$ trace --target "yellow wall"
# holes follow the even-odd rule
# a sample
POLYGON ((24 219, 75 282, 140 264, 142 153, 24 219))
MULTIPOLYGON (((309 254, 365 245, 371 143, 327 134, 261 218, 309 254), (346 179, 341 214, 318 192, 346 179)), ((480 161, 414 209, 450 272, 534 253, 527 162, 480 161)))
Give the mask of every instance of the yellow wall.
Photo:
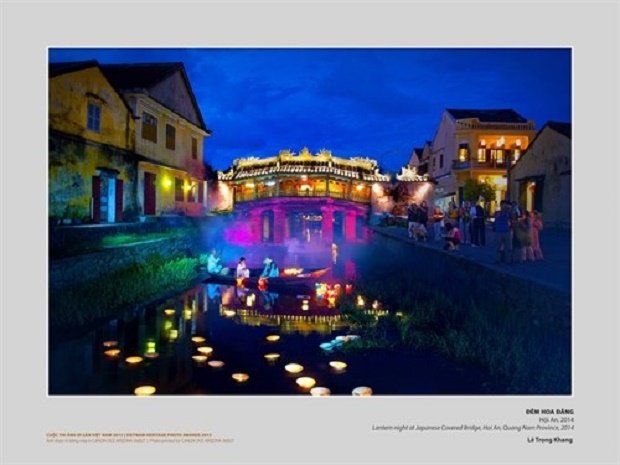
POLYGON ((124 149, 132 150, 133 146, 135 125, 129 111, 118 94, 110 85, 98 68, 90 68, 85 70, 59 76, 49 79, 48 97, 49 101, 48 111, 50 128, 97 142, 108 144, 124 149), (101 132, 97 133, 86 129, 87 119, 87 106, 89 101, 101 104, 101 132))

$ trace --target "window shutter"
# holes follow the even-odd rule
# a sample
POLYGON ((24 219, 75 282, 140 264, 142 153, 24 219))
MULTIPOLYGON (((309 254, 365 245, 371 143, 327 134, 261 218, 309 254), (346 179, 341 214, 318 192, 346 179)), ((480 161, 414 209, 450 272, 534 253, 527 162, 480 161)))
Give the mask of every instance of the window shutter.
POLYGON ((101 213, 101 180, 100 176, 92 176, 92 190, 93 206, 93 210, 92 214, 93 216, 93 220, 95 223, 99 223, 101 218, 100 219, 101 213))
POLYGON ((116 222, 123 222, 123 180, 119 179, 116 179, 115 198, 115 216, 116 222))

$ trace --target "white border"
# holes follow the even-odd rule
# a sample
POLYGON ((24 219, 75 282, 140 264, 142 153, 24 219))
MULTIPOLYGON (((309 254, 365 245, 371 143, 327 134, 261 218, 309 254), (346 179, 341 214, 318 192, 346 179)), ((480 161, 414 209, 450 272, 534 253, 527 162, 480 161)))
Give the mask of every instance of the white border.
POLYGON ((616 147, 607 140, 618 140, 618 5, 614 2, 557 2, 535 3, 481 2, 477 4, 393 2, 287 3, 214 2, 165 4, 158 2, 88 4, 73 2, 61 4, 27 2, 2 4, 2 151, 0 172, 2 176, 2 331, 2 463, 180 463, 273 463, 479 463, 523 463, 610 464, 618 462, 618 245, 615 239, 605 241, 602 221, 608 221, 618 202, 616 147), (573 249, 575 368, 574 395, 569 398, 479 398, 373 399, 322 399, 314 404, 296 399, 210 399, 206 398, 134 399, 56 399, 45 396, 45 329, 40 314, 46 307, 45 296, 46 192, 46 109, 26 112, 34 102, 46 102, 46 45, 79 43, 99 32, 100 40, 110 46, 126 46, 127 41, 144 46, 185 46, 199 35, 203 44, 242 46, 255 40, 261 43, 324 46, 452 46, 462 40, 462 24, 479 24, 483 18, 484 29, 468 30, 468 46, 483 46, 492 37, 496 46, 513 46, 516 38, 526 46, 560 44, 573 45, 575 69, 573 134, 574 242, 584 244, 573 249), (423 437, 371 433, 371 423, 466 421, 477 419, 503 422, 522 421, 525 407, 576 408, 577 440, 571 448, 549 447, 531 449, 509 435, 484 440, 469 436, 427 435, 423 437), (55 430, 159 430, 162 426, 169 430, 208 429, 220 436, 235 436, 235 445, 219 447, 45 446, 43 434, 55 430), (602 265, 595 258, 615 256, 615 260, 602 265), (309 25, 321 25, 322 35, 309 25), (168 33, 170 24, 180 25, 168 33))

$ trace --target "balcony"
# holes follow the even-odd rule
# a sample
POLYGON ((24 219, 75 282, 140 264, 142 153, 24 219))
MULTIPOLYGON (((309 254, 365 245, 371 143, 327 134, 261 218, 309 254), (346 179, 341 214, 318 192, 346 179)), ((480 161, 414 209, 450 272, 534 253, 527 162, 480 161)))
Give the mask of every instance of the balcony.
POLYGON ((476 160, 470 160, 464 161, 454 160, 452 164, 452 169, 455 170, 486 169, 502 169, 504 170, 508 168, 508 163, 504 160, 498 161, 494 159, 489 160, 481 162, 476 160))

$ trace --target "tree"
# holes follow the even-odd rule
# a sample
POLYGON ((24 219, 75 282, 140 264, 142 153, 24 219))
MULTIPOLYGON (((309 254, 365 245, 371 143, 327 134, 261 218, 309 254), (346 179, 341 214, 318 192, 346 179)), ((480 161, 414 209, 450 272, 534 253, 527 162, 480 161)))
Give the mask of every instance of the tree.
POLYGON ((486 183, 478 181, 474 179, 467 179, 464 184, 463 191, 464 199, 467 200, 477 202, 479 197, 483 197, 486 202, 493 200, 495 197, 495 189, 490 185, 486 183))

